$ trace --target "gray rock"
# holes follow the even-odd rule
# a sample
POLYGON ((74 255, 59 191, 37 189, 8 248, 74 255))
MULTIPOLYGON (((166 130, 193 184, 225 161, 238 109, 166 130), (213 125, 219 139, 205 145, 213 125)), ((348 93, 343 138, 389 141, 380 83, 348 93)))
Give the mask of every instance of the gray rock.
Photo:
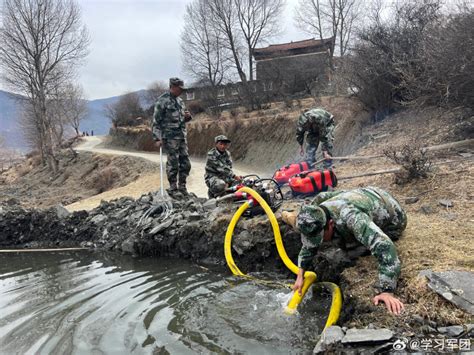
POLYGON ((443 217, 450 221, 453 221, 457 219, 458 218, 458 214, 454 213, 445 213, 444 212, 443 217))
POLYGON ((413 204, 419 201, 419 198, 417 197, 409 197, 405 199, 405 204, 413 204))
POLYGON ((457 326, 439 327, 437 329, 439 333, 445 334, 452 337, 456 337, 463 333, 464 331, 464 327, 459 325, 455 325, 457 326))
POLYGON ((328 328, 322 333, 322 334, 320 339, 313 351, 313 353, 320 353, 325 352, 328 346, 339 342, 343 339, 344 335, 344 333, 342 329, 338 326, 332 326, 328 328))
POLYGON ((443 206, 446 207, 453 207, 454 205, 452 201, 448 199, 441 199, 437 201, 439 202, 438 203, 443 206))
POLYGON ((387 329, 349 329, 342 340, 342 344, 353 343, 359 343, 372 342, 387 341, 391 339, 394 334, 391 330, 387 329))
POLYGON ((434 272, 430 270, 424 270, 419 274, 427 277, 429 281, 428 286, 434 291, 449 301, 470 314, 474 314, 474 273, 465 271, 456 271, 434 272))
POLYGON ((202 218, 201 214, 197 212, 193 212, 191 213, 190 213, 188 217, 190 221, 194 221, 199 220, 202 218))
POLYGON ((59 204, 54 207, 54 208, 56 212, 58 218, 63 219, 61 218, 66 218, 71 214, 63 205, 59 204))
POLYGON ((169 227, 170 227, 173 222, 173 218, 170 218, 165 221, 154 227, 148 234, 152 236, 165 230, 169 227))
POLYGON ((134 254, 135 252, 134 244, 135 246, 135 244, 133 240, 134 239, 133 237, 125 240, 121 245, 122 252, 126 254, 134 254))
POLYGON ((202 206, 204 210, 209 211, 214 210, 217 206, 217 204, 216 199, 210 199, 206 201, 202 206))
POLYGON ((99 214, 95 216, 91 219, 91 222, 97 225, 99 225, 106 221, 107 220, 107 216, 102 214, 99 214))
POLYGON ((433 214, 435 212, 432 206, 428 205, 423 205, 422 207, 421 205, 420 211, 425 214, 433 214))

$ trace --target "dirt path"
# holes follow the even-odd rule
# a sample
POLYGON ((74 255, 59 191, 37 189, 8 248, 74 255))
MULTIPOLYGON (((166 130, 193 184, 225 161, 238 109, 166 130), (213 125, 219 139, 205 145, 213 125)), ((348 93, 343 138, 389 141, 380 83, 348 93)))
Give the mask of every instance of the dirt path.
MULTIPOLYGON (((77 202, 73 204, 66 206, 71 211, 96 208, 99 205, 101 200, 110 200, 125 196, 136 198, 150 191, 155 191, 160 188, 160 177, 159 170, 160 158, 159 153, 154 153, 134 151, 129 151, 105 148, 101 147, 104 137, 100 136, 95 136, 91 137, 84 137, 84 142, 74 149, 77 151, 87 151, 100 154, 117 155, 126 155, 146 159, 157 164, 157 173, 141 177, 136 181, 126 186, 108 191, 77 202)), ((188 190, 200 197, 207 197, 207 188, 204 181, 205 165, 205 161, 201 159, 192 158, 191 161, 192 166, 190 175, 188 179, 188 190)), ((251 171, 237 164, 234 168, 235 172, 240 175, 245 175, 259 172, 251 171)), ((166 177, 164 183, 165 188, 169 186, 166 177)), ((166 154, 163 158, 164 165, 166 162, 166 154)))

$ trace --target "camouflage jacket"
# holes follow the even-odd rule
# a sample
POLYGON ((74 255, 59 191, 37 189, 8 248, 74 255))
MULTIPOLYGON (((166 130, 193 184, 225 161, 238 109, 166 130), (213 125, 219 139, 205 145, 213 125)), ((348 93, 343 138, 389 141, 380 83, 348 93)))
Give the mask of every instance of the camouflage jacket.
POLYGON ((205 177, 206 182, 210 178, 215 176, 223 180, 227 183, 232 182, 235 175, 232 170, 232 160, 230 152, 226 150, 226 151, 222 153, 217 150, 217 148, 212 148, 207 154, 207 159, 205 169, 205 177))
POLYGON ((185 119, 184 114, 185 106, 181 98, 172 96, 170 92, 166 92, 159 97, 155 105, 152 126, 153 140, 159 140, 160 138, 169 139, 186 139, 186 122, 190 121, 190 119, 185 119))
POLYGON ((303 145, 306 131, 307 133, 307 142, 315 144, 319 139, 322 143, 322 149, 331 153, 333 146, 333 140, 334 122, 333 115, 321 108, 316 108, 307 111, 300 116, 297 123, 296 134, 296 139, 299 145, 303 145))
MULTIPOLYGON (((386 233, 394 237, 398 237, 406 227, 407 219, 405 213, 397 201, 384 190, 373 187, 369 187, 346 191, 333 191, 320 193, 311 203, 325 207, 334 223, 334 237, 338 237, 347 242, 354 241, 354 239, 368 248, 376 259, 378 263, 379 283, 378 288, 382 291, 391 291, 395 290, 400 272, 400 263, 394 243, 386 233)), ((309 267, 313 257, 322 241, 322 235, 311 238, 301 234, 303 246, 298 257, 298 266, 304 269, 309 267)))

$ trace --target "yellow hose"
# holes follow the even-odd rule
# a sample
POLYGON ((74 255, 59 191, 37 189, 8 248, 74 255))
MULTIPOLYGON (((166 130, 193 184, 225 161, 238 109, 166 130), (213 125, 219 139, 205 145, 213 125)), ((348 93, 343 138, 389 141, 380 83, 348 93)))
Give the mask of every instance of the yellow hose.
POLYGON ((327 286, 331 291, 332 295, 331 306, 330 310, 324 329, 325 329, 336 323, 339 318, 342 307, 342 294, 340 288, 336 284, 329 282, 321 282, 316 285, 327 286))
MULTIPOLYGON (((263 208, 269 219, 272 227, 277 248, 280 257, 287 268, 295 274, 298 274, 298 266, 294 264, 288 256, 283 245, 281 234, 278 223, 274 214, 267 202, 255 191, 247 187, 243 187, 237 191, 249 193, 260 205, 263 208)), ((232 255, 231 246, 233 232, 238 221, 246 209, 250 207, 250 202, 246 201, 235 213, 230 222, 225 236, 224 247, 225 256, 227 264, 234 275, 248 277, 236 265, 232 255)), ((294 314, 298 306, 301 302, 310 286, 316 281, 316 273, 307 270, 304 274, 304 279, 301 296, 298 292, 294 293, 285 310, 286 314, 294 314)), ((335 323, 339 317, 342 301, 340 289, 337 285, 330 283, 323 283, 329 285, 332 292, 332 303, 330 313, 326 323, 326 327, 335 323)))

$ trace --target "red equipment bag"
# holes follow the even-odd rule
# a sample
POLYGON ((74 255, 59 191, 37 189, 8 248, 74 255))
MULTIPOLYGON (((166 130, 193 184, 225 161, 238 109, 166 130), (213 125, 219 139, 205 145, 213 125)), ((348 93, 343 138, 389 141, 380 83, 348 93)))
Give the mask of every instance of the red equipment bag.
POLYGON ((296 163, 288 165, 285 166, 276 171, 273 176, 273 179, 280 185, 286 184, 293 175, 306 171, 310 169, 310 166, 308 162, 303 162, 299 163, 296 163))
POLYGON ((320 192, 327 191, 329 186, 333 188, 337 186, 337 180, 336 176, 332 170, 316 170, 314 171, 309 171, 297 174, 289 179, 289 185, 294 195, 314 195, 320 192))

